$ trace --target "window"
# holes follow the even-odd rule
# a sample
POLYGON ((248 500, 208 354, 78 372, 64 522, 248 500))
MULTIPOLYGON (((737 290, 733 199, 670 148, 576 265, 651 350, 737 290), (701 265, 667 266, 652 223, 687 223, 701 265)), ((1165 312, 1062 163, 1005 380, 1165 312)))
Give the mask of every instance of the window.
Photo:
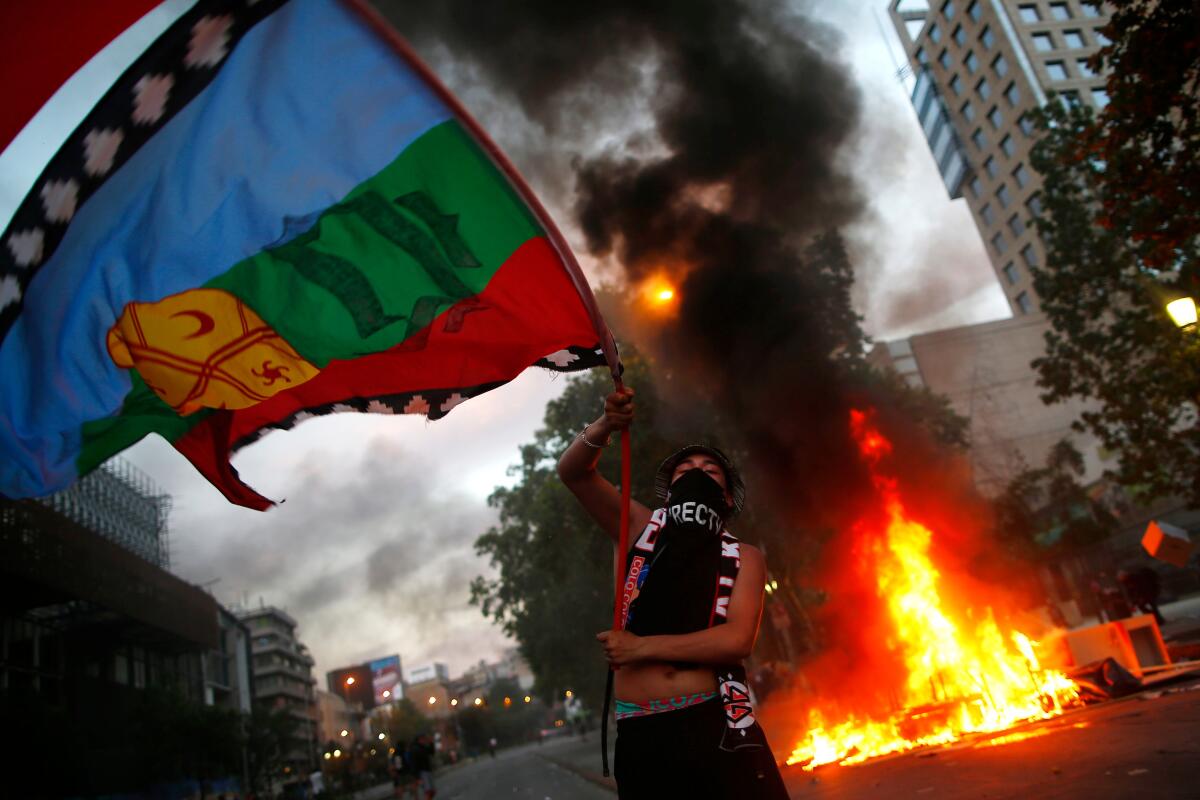
POLYGON ((1068 74, 1064 62, 1060 61, 1048 61, 1045 66, 1048 75, 1051 80, 1061 81, 1068 79, 1068 74))
POLYGON ((981 17, 981 11, 978 0, 976 0, 968 6, 967 11, 968 16, 975 22, 979 22, 981 17))
POLYGON ((1025 224, 1018 214, 1014 214, 1008 220, 1007 224, 1014 237, 1020 237, 1025 230, 1025 224))
POLYGON ((949 70, 951 69, 951 59, 947 50, 943 50, 938 57, 938 61, 944 69, 949 70))
POLYGON ((1021 251, 1021 255, 1027 266, 1036 267, 1038 263, 1036 251, 1032 244, 1027 244, 1021 251))
POLYGON ((964 63, 971 74, 975 73, 979 67, 979 62, 973 51, 969 51, 964 59, 964 63))
POLYGON ((1010 135, 1006 135, 1001 141, 1000 144, 1001 148, 1007 157, 1011 158, 1015 152, 1015 143, 1010 135))
POLYGON ((924 48, 922 47, 916 51, 916 59, 918 63, 923 64, 928 64, 928 56, 924 48))
POLYGON ((992 67, 996 75, 1002 78, 1006 76, 1009 70, 1007 62, 1002 54, 993 59, 992 67))
POLYGON ((985 27, 982 31, 979 38, 984 48, 990 50, 995 44, 995 37, 989 27, 985 27))
POLYGON ((1035 125, 1032 119, 1029 115, 1022 115, 1018 121, 1019 127, 1026 136, 1032 136, 1035 130, 1035 125))
POLYGON ((1010 107, 1017 107, 1020 103, 1020 93, 1014 81, 1004 90, 1004 96, 1010 107))
POLYGON ((1077 30, 1068 30, 1063 32, 1063 37, 1067 48, 1074 49, 1081 49, 1087 46, 1086 40, 1084 38, 1081 31, 1077 30))
POLYGON ((1092 88, 1091 91, 1093 102, 1097 109, 1102 110, 1109 104, 1109 97, 1105 89, 1101 88, 1092 88))
POLYGON ((973 143, 981 151, 986 149, 987 145, 987 139, 982 130, 977 128, 972 134, 971 137, 973 143))
POLYGON ((953 39, 960 47, 965 45, 966 39, 966 35, 961 25, 956 27, 952 35, 953 39))
POLYGON ((1035 23, 1041 20, 1040 14, 1036 6, 1028 5, 1023 5, 1019 7, 1019 15, 1022 22, 1027 23, 1035 23))
POLYGON ((1098 0, 1093 5, 1092 0, 1083 0, 1081 6, 1084 16, 1090 18, 1098 18, 1100 14, 1098 6, 1100 1, 1098 0))
POLYGON ((962 106, 960 110, 963 117, 968 121, 974 121, 975 117, 975 112, 972 104, 968 99, 962 106))
POLYGON ((1033 310, 1033 304, 1027 292, 1021 292, 1016 296, 1015 301, 1018 308, 1022 314, 1030 314, 1033 310))
POLYGON ((980 210, 980 215, 986 226, 991 226, 995 220, 995 216, 990 204, 985 203, 980 210))
POLYGON ((1077 59, 1076 64, 1077 70, 1080 75, 1085 78, 1090 78, 1095 77, 1096 73, 1089 66, 1088 59, 1077 59))
POLYGON ((1072 17, 1070 10, 1066 3, 1060 2, 1050 3, 1051 18, 1060 21, 1070 20, 1072 17))
POLYGON ((1111 42, 1102 32, 1100 29, 1093 29, 1093 34, 1098 45, 1102 47, 1108 46, 1111 42))
POLYGON ((1032 34, 1032 38, 1035 49, 1039 51, 1050 51, 1055 49, 1054 41, 1050 34, 1045 32, 1032 34))
POLYGON ((995 193, 998 202, 1002 208, 1007 208, 1011 201, 1011 195, 1005 184, 1001 184, 995 193))
POLYGON ((995 178, 997 174, 997 166, 994 157, 988 157, 984 163, 984 168, 990 178, 995 178))
POLYGON ((998 232, 991 238, 990 242, 994 250, 1001 254, 1007 251, 1007 243, 1001 232, 998 232))
POLYGON ((1066 107, 1071 108, 1078 107, 1080 104, 1080 99, 1078 93, 1073 90, 1067 90, 1060 93, 1060 100, 1066 107))
POLYGON ((1029 184, 1030 176, 1028 171, 1023 164, 1018 164, 1016 168, 1011 173, 1018 188, 1023 188, 1029 184))
POLYGON ((990 96, 990 87, 985 77, 981 79, 976 85, 976 91, 980 98, 986 101, 990 96))
POLYGON ((938 26, 935 24, 930 27, 928 36, 930 40, 935 43, 940 43, 941 39, 941 31, 938 26))
POLYGON ((971 192, 973 197, 978 198, 982 192, 982 185, 977 176, 973 175, 970 179, 968 187, 971 192))
POLYGON ((1019 278, 1019 272, 1014 263, 1009 261, 1002 269, 1005 278, 1010 285, 1018 283, 1019 278))
POLYGON ((997 107, 993 106, 988 113, 987 118, 992 127, 997 130, 1002 126, 1003 122, 1002 116, 997 107))
POLYGON ((949 85, 952 90, 956 94, 962 94, 962 81, 956 73, 950 80, 949 85))
POLYGON ((1040 194, 1033 194, 1026 203, 1026 206, 1029 210, 1031 214, 1035 219, 1041 216, 1043 209, 1040 197, 1040 194))
POLYGON ((952 0, 948 0, 943 5, 941 10, 944 17, 948 20, 953 19, 955 15, 955 9, 952 0))

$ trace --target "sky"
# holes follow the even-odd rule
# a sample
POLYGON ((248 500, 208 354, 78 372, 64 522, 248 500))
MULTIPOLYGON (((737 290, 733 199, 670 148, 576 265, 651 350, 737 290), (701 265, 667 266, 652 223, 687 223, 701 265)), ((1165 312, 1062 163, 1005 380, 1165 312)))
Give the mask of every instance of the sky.
MULTIPOLYGON (((560 392, 565 379, 534 369, 506 386, 472 400, 434 424, 413 417, 343 414, 309 420, 291 431, 273 433, 237 454, 234 463, 244 480, 267 497, 285 502, 265 514, 231 506, 165 442, 152 436, 124 454, 174 499, 170 519, 172 572, 206 588, 225 606, 271 604, 285 609, 299 622, 299 634, 316 658, 315 674, 323 687, 325 671, 396 653, 407 671, 434 661, 447 664, 453 675, 514 645, 468 601, 471 578, 490 574, 488 564, 474 553, 473 543, 496 519, 486 500, 494 487, 512 482, 508 469, 542 420, 545 404, 560 392)), ((896 70, 904 57, 887 16, 885 0, 809 0, 795 5, 842 34, 842 59, 862 92, 863 124, 841 154, 871 201, 868 214, 846 232, 857 271, 855 302, 868 333, 878 341, 1010 315, 964 201, 949 201, 896 70)), ((525 172, 578 253, 584 251, 581 235, 570 223, 570 188, 541 186, 546 170, 515 142, 514 118, 478 92, 462 91, 459 96, 525 172)), ((13 175, 11 152, 0 156, 0 217, 36 176, 13 175)), ((593 280, 611 277, 601 265, 582 259, 593 280)), ((40 136, 27 146, 36 151, 48 137, 40 136)))

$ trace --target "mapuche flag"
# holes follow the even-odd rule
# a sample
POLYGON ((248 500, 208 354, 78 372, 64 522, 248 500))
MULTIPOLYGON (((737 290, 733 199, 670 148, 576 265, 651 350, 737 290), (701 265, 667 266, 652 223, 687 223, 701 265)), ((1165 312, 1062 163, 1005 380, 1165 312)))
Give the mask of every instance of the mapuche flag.
MULTIPOLYGON (((43 170, 0 238, 0 494, 21 498, 58 490, 151 432, 165 437, 234 503, 262 509, 271 503, 241 482, 229 462, 230 454, 268 431, 331 412, 411 413, 438 419, 466 399, 503 384, 531 365, 567 372, 613 362, 611 339, 568 249, 524 183, 456 102, 361 0, 172 0, 178 16, 103 94, 43 170)), ((20 82, 6 65, 2 148, 67 78, 154 5, 144 0, 103 3, 44 0, 4 11, 7 59, 29 59, 20 82)))

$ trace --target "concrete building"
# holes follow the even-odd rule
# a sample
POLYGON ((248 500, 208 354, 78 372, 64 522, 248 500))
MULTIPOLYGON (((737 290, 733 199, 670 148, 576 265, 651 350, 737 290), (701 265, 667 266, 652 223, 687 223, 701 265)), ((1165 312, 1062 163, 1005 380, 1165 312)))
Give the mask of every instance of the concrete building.
POLYGON ((202 662, 204 686, 204 700, 207 705, 233 709, 247 714, 252 710, 253 692, 252 658, 249 629, 229 610, 218 605, 218 646, 204 655, 202 662))
POLYGON ((1106 464, 1092 436, 1072 432, 1071 424, 1086 407, 1077 401, 1052 405, 1043 404, 1030 362, 1041 354, 1048 323, 1043 314, 1035 313, 1004 320, 948 329, 877 344, 867 358, 874 366, 896 370, 911 386, 923 386, 947 398, 955 411, 969 420, 970 460, 976 487, 987 496, 997 495, 1022 469, 1043 467, 1050 449, 1063 438, 1070 438, 1086 459, 1085 485, 1099 479, 1106 464))
POLYGON ((1040 177, 1029 164, 1032 127, 1028 111, 1046 104, 1052 91, 1066 102, 1089 104, 1098 109, 1107 105, 1103 76, 1090 72, 1085 61, 1105 44, 1099 32, 1108 17, 1079 0, 894 0, 888 8, 915 77, 912 101, 951 198, 965 198, 981 234, 993 267, 1015 316, 1034 313, 1040 308, 1027 271, 1030 265, 1045 263, 1045 250, 1029 219, 1039 212, 1040 177))
POLYGON ((362 740, 366 735, 363 728, 363 721, 366 716, 362 710, 351 705, 338 693, 317 689, 315 693, 318 739, 321 748, 327 748, 330 743, 339 747, 362 740))
POLYGON ((316 766, 317 738, 317 712, 315 692, 316 679, 311 675, 314 661, 307 648, 297 637, 297 622, 283 610, 272 606, 263 606, 256 609, 237 611, 238 618, 250 631, 255 703, 261 707, 285 710, 296 721, 295 734, 287 756, 290 764, 296 771, 306 771, 316 766))

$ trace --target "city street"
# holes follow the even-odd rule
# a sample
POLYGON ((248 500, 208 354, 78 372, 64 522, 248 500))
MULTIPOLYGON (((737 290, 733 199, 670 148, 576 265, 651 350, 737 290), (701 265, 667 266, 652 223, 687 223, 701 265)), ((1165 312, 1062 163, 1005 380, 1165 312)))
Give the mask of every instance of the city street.
POLYGON ((599 736, 589 735, 586 743, 575 737, 564 737, 540 745, 527 745, 500 751, 494 759, 486 756, 437 774, 438 800, 494 800, 498 798, 528 798, 535 800, 612 800, 616 792, 599 784, 599 736), (577 761, 586 761, 589 753, 597 763, 593 779, 590 771, 572 768, 577 761))
MULTIPOLYGON (((1090 800, 1124 800, 1128 798, 1196 798, 1195 769, 1200 760, 1200 681, 1194 680, 1071 712, 1061 718, 935 750, 925 750, 851 767, 824 767, 811 774, 797 767, 783 769, 790 797, 826 800, 865 800, 876 797, 1004 800, 1011 797, 1026 800, 1086 798, 1090 800)), ((501 752, 494 760, 486 757, 438 774, 439 798, 550 798, 611 799, 615 794, 600 776, 598 737, 592 734, 586 742, 570 736, 539 747, 532 745, 501 752)))

